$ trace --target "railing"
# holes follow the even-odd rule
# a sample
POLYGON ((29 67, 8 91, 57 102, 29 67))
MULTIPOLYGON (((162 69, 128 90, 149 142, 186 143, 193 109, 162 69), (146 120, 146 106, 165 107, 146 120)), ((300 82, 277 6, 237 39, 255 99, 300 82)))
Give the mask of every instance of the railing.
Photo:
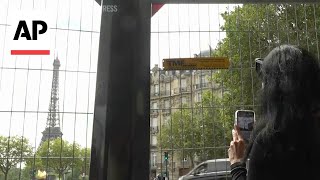
POLYGON ((165 91, 161 91, 161 96, 169 96, 170 94, 170 90, 163 90, 165 91))
POLYGON ((190 89, 192 88, 188 87, 177 87, 179 88, 174 88, 174 94, 177 94, 185 92, 190 92, 190 89))
POLYGON ((160 95, 159 92, 154 92, 149 95, 152 97, 158 97, 160 95))
POLYGON ((209 84, 211 83, 200 83, 195 85, 195 89, 197 89, 209 87, 209 84))
POLYGON ((152 97, 167 96, 170 96, 170 91, 168 90, 162 90, 164 91, 156 92, 151 92, 150 96, 151 94, 151 98, 152 97))
POLYGON ((171 112, 171 109, 163 109, 162 112, 162 114, 166 116, 167 114, 168 116, 171 112))

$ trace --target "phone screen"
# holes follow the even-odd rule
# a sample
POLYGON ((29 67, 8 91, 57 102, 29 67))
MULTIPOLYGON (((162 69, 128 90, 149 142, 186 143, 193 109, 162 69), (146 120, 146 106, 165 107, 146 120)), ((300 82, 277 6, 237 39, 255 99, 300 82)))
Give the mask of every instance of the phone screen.
POLYGON ((236 119, 235 117, 236 122, 235 122, 236 124, 240 129, 242 135, 245 141, 248 141, 250 138, 251 133, 253 129, 255 114, 254 116, 254 111, 243 110, 240 110, 236 111, 236 119))

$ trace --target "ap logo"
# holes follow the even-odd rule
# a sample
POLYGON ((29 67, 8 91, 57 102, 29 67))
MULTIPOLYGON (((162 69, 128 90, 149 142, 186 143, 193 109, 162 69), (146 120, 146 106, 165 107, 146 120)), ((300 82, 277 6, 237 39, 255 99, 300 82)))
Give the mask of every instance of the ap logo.
POLYGON ((10 39, 9 38, 9 43, 11 55, 50 55, 50 37, 48 32, 49 28, 47 23, 48 19, 44 11, 37 11, 18 11, 15 13, 11 13, 15 15, 9 18, 10 27, 8 31, 10 39))
POLYGON ((25 20, 20 20, 14 37, 14 40, 19 40, 20 37, 24 37, 28 40, 37 40, 38 33, 39 34, 44 34, 47 30, 47 26, 46 22, 37 20, 33 21, 32 22, 32 37, 31 37, 29 29, 25 20), (38 32, 38 25, 41 25, 42 27, 38 32))

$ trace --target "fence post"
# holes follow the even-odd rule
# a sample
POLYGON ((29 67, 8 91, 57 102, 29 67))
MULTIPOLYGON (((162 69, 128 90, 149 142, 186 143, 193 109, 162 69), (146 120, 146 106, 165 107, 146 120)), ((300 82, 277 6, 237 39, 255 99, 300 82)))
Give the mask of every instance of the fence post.
POLYGON ((145 180, 149 179, 150 133, 150 123, 149 118, 150 100, 150 36, 151 6, 149 0, 104 0, 102 6, 102 12, 98 64, 96 90, 92 144, 92 148, 90 174, 90 180, 145 180))

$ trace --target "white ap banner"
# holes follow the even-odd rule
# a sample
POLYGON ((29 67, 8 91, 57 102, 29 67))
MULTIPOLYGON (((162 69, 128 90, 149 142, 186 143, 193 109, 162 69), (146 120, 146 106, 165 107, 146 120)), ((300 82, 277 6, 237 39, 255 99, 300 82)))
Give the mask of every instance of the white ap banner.
POLYGON ((8 35, 9 39, 8 45, 12 55, 50 55, 50 42, 51 40, 48 32, 49 28, 47 24, 48 20, 47 14, 45 11, 33 10, 27 10, 29 11, 22 10, 18 10, 14 13, 11 13, 7 20, 10 25, 7 30, 8 35))

